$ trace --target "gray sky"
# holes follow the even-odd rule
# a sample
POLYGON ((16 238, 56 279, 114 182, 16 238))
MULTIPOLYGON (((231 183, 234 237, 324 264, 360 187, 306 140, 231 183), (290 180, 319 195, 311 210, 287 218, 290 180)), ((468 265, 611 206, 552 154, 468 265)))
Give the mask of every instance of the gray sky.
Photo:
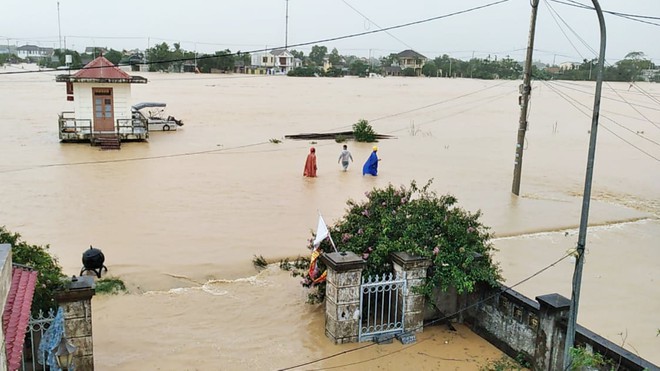
MULTIPOLYGON (((81 51, 87 46, 105 46, 117 49, 145 48, 164 41, 168 43, 180 42, 183 49, 207 52, 226 49, 246 51, 283 46, 285 42, 285 0, 213 1, 192 0, 180 1, 132 0, 97 1, 81 0, 60 0, 61 33, 68 47, 81 51)), ((431 58, 444 54, 463 59, 496 55, 500 58, 508 55, 517 60, 524 60, 531 8, 528 0, 511 0, 505 3, 472 12, 391 31, 349 39, 324 43, 330 51, 334 46, 343 54, 381 56, 411 48, 431 58)), ((292 45, 388 27, 442 15, 486 4, 496 0, 407 0, 289 0, 288 44, 292 45)), ((598 50, 599 31, 595 12, 571 7, 545 0, 540 0, 534 59, 549 62, 578 61, 596 56, 579 39, 583 40, 594 50, 598 50), (556 22, 548 4, 567 22, 567 27, 558 17, 556 22)), ((49 47, 59 47, 57 0, 4 0, 0 6, 0 42, 14 45, 33 44, 49 47)), ((660 20, 647 20, 659 25, 646 24, 606 14, 608 38, 607 59, 612 64, 631 51, 641 51, 660 65, 660 20)), ((660 17, 660 0, 599 0, 604 10, 660 17)), ((308 52, 311 46, 294 48, 308 52)), ((590 6, 591 0, 576 0, 590 6)))

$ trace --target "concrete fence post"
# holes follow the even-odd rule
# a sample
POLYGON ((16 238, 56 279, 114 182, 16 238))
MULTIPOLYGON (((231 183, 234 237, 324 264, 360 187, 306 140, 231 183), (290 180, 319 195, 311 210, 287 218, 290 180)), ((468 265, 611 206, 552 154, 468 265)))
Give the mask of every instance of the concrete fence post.
POLYGON ((334 252, 321 255, 320 259, 327 266, 327 272, 325 306, 325 330, 326 336, 333 340, 335 344, 358 342, 358 333, 360 322, 360 288, 363 269, 366 263, 362 258, 351 252, 334 252))
POLYGON ((539 323, 537 331, 535 346, 534 365, 533 369, 538 370, 550 370, 561 369, 563 365, 564 348, 566 337, 565 331, 570 307, 570 300, 561 295, 555 293, 536 297, 536 299, 539 303, 539 323))
POLYGON ((405 252, 397 252, 390 254, 396 274, 400 277, 405 271, 407 289, 402 300, 405 302, 404 321, 404 331, 409 332, 422 332, 425 310, 425 298, 423 294, 419 294, 415 292, 414 288, 424 284, 427 274, 427 269, 430 264, 430 260, 426 258, 412 255, 405 252))
POLYGON ((95 293, 95 284, 94 279, 90 276, 74 277, 66 281, 63 289, 56 292, 55 297, 64 314, 64 323, 65 335, 77 349, 74 354, 73 361, 76 371, 89 371, 94 370, 93 348, 92 325, 92 316, 91 299, 95 293))

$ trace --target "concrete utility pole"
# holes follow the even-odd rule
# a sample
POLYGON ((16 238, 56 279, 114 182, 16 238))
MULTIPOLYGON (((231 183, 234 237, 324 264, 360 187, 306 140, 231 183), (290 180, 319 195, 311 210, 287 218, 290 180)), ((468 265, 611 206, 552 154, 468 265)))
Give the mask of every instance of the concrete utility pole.
POLYGON ((531 91, 531 85, 532 61, 536 22, 539 0, 532 0, 531 3, 532 10, 530 23, 530 27, 526 57, 524 69, 523 83, 521 87, 521 97, 520 104, 521 108, 514 165, 513 183, 512 188, 512 193, 516 195, 520 195, 520 185, 522 168, 523 154, 523 150, 527 125, 527 119, 529 102, 531 91))
POLYGON ((59 39, 58 37, 59 43, 59 47, 60 53, 62 50, 62 39, 61 32, 60 13, 60 8, 59 6, 60 4, 58 0, 57 5, 58 23, 58 29, 59 39))
POLYGON ((597 135, 603 76, 605 56, 606 40, 606 33, 604 17, 600 6, 597 0, 592 0, 593 4, 598 16, 601 37, 598 64, 591 129, 586 172, 582 211, 579 229, 576 263, 573 278, 571 301, 567 329, 564 353, 564 369, 569 369, 572 361, 570 350, 574 345, 577 317, 581 284, 582 270, 584 262, 584 257, 590 200, 597 135))
POLYGON ((285 28, 285 50, 289 49, 288 48, 288 17, 289 19, 288 12, 288 4, 289 0, 286 0, 286 9, 285 28))

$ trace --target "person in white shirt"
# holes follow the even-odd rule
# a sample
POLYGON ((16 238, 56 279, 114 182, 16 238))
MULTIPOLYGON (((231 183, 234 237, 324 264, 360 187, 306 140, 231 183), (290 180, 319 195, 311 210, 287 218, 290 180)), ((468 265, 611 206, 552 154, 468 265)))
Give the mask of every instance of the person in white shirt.
POLYGON ((343 149, 340 154, 338 161, 338 163, 341 162, 343 169, 343 171, 347 171, 347 169, 349 165, 349 159, 352 163, 353 159, 351 154, 347 149, 347 145, 343 145, 343 149))

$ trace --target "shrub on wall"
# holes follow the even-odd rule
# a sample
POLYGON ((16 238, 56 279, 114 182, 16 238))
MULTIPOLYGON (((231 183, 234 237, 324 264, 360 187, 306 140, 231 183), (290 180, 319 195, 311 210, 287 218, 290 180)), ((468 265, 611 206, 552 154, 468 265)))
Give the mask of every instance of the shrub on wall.
POLYGON ((52 256, 48 251, 49 245, 42 246, 38 245, 31 245, 26 242, 21 240, 20 234, 10 232, 4 226, 0 226, 0 243, 9 243, 12 247, 12 259, 13 263, 23 265, 32 268, 38 272, 38 277, 32 304, 32 313, 38 313, 39 309, 45 312, 57 306, 54 296, 55 290, 60 287, 62 279, 64 275, 56 257, 52 256))
MULTIPOLYGON (((358 202, 349 199, 347 212, 329 231, 339 251, 352 251, 367 262, 363 275, 379 275, 393 271, 390 254, 394 252, 404 252, 429 258, 432 263, 425 283, 419 290, 429 298, 435 286, 445 290, 454 286, 459 293, 472 292, 478 282, 487 282, 494 286, 501 277, 498 265, 493 262, 491 255, 494 250, 488 228, 479 221, 481 212, 471 213, 457 206, 457 199, 451 195, 438 196, 430 190, 431 180, 420 189, 413 180, 408 188, 390 185, 382 189, 373 189, 365 194, 366 200, 358 202)), ((334 251, 329 241, 324 239, 320 247, 326 252, 334 251)), ((302 283, 305 287, 313 287, 312 278, 308 273, 302 283)), ((317 299, 321 300, 325 292, 323 285, 319 285, 317 299)))

